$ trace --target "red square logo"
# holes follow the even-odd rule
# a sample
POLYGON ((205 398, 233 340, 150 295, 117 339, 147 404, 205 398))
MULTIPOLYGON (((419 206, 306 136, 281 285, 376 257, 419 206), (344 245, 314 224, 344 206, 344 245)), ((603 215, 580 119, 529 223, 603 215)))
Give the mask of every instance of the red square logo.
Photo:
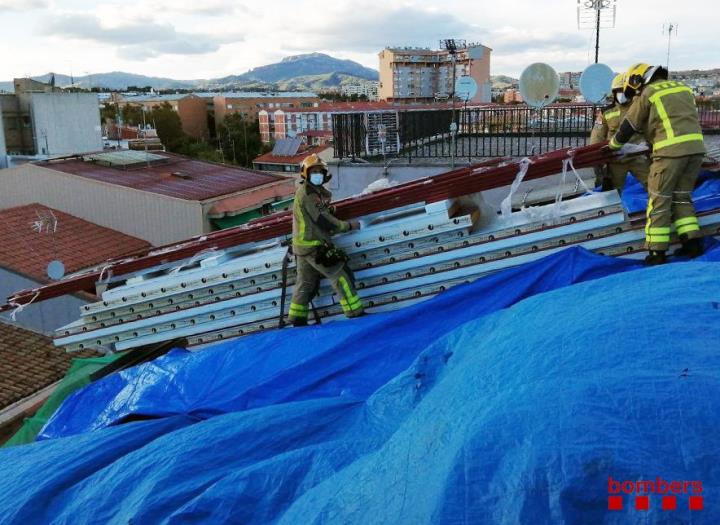
POLYGON ((689 509, 692 511, 696 511, 703 510, 703 496, 690 496, 689 499, 689 509))
POLYGON ((611 510, 622 510, 623 506, 623 501, 622 496, 608 496, 608 509, 611 510))
POLYGON ((647 511, 649 508, 649 497, 647 496, 636 496, 635 501, 635 506, 636 510, 640 510, 647 511))
POLYGON ((677 508, 677 498, 674 496, 663 496, 662 501, 662 510, 670 511, 671 510, 676 510, 677 508))

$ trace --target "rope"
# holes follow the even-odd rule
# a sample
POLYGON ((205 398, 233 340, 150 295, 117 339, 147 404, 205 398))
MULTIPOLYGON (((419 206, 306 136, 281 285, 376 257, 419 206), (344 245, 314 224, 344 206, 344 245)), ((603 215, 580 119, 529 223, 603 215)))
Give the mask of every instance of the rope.
POLYGON ((33 297, 29 302, 23 304, 19 304, 15 302, 10 302, 10 306, 16 307, 13 311, 10 316, 11 322, 16 322, 16 318, 17 314, 21 313, 24 309, 34 302, 40 295, 40 291, 38 289, 33 297))
POLYGON ((519 170, 510 188, 509 194, 506 197, 501 203, 501 214, 503 218, 509 217, 512 212, 512 198, 514 194, 518 189, 527 173, 532 160, 527 157, 525 157, 519 161, 519 170))
POLYGON ((192 265, 203 258, 207 255, 216 251, 216 247, 212 247, 201 251, 192 256, 192 257, 175 268, 169 272, 169 275, 176 275, 184 268, 192 265))

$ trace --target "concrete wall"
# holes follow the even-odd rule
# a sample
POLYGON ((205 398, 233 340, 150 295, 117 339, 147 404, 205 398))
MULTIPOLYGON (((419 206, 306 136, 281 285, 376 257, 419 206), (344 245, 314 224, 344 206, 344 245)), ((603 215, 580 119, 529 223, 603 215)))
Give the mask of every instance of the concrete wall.
POLYGON ((0 209, 33 203, 37 202, 98 224, 145 240, 154 245, 161 245, 180 241, 204 233, 202 207, 198 201, 188 201, 100 182, 64 173, 33 164, 26 164, 21 166, 0 171, 0 209))
POLYGON ((31 116, 37 153, 51 155, 62 155, 98 151, 103 149, 98 99, 96 94, 82 93, 31 93, 30 97, 31 105, 31 116))
MULTIPOLYGON (((333 163, 329 167, 333 176, 329 184, 334 200, 360 194, 371 183, 383 178, 383 166, 379 164, 365 164, 333 163)), ((393 185, 439 174, 451 170, 448 164, 391 164, 388 169, 388 181, 393 185)), ((561 179, 561 175, 556 175, 522 183, 513 200, 514 205, 519 206, 526 194, 529 205, 538 200, 546 200, 549 196, 552 200, 557 192, 561 179)), ((483 192, 484 201, 496 210, 500 210, 500 204, 509 192, 509 185, 483 192)), ((595 176, 592 169, 582 169, 577 171, 589 187, 593 187, 595 176)), ((563 188, 563 193, 567 195, 573 192, 576 184, 574 175, 570 172, 566 176, 566 182, 563 188)))
MULTIPOLYGON (((67 295, 38 303, 29 305, 16 315, 15 323, 21 327, 50 336, 58 328, 76 320, 80 314, 80 307, 88 302, 71 295, 67 295)), ((3 300, 17 291, 36 287, 42 284, 0 267, 0 296, 3 300)), ((0 313, 0 318, 10 323, 12 311, 0 313)))

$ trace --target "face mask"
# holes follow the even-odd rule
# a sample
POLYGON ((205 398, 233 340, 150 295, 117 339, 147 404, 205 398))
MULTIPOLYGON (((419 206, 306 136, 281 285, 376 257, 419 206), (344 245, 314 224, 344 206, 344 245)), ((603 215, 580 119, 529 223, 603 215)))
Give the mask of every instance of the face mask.
POLYGON ((625 94, 621 92, 616 94, 616 99, 619 104, 623 105, 627 103, 629 101, 628 100, 625 94))
POLYGON ((311 173, 310 176, 310 183, 316 186, 321 186, 324 182, 324 178, 325 180, 324 174, 320 173, 311 173))

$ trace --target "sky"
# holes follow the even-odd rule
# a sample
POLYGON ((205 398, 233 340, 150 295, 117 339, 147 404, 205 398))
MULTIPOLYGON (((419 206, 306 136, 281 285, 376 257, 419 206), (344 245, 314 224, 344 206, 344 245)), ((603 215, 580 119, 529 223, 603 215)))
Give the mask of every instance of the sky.
MULTIPOLYGON (((558 71, 580 71, 594 61, 594 31, 577 28, 577 0, 445 0, 441 1, 357 0, 310 1, 306 0, 115 0, 89 2, 80 0, 0 0, 0 80, 51 72, 79 75, 118 71, 179 79, 216 78, 245 72, 251 68, 276 62, 287 56, 320 51, 338 58, 354 60, 368 67, 378 69, 378 52, 386 46, 437 46, 441 38, 462 38, 492 47, 491 73, 518 76, 527 65, 539 61, 548 63, 558 71)), ((602 30, 600 40, 600 60, 616 70, 624 70, 633 62, 666 63, 667 35, 663 35, 663 25, 670 21, 678 25, 677 36, 673 35, 670 69, 706 69, 720 67, 717 38, 717 0, 617 0, 616 27, 602 30)))

